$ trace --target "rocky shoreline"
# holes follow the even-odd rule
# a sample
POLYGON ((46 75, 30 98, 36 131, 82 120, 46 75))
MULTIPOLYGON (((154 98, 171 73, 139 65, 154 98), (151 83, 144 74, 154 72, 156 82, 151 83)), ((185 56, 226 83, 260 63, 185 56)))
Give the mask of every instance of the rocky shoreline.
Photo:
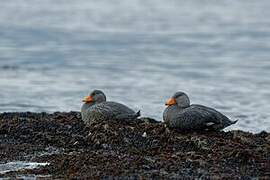
POLYGON ((61 178, 102 178, 109 179, 113 178, 136 179, 179 178, 188 178, 215 179, 222 178, 235 179, 239 178, 248 179, 255 178, 270 179, 270 133, 264 132, 256 134, 240 131, 218 132, 182 133, 167 128, 162 124, 146 117, 134 122, 122 122, 110 121, 97 123, 90 127, 86 127, 83 123, 79 112, 62 113, 58 112, 52 114, 24 112, 26 113, 0 113, 0 178, 7 177, 20 177, 61 178), (45 163, 45 165, 32 168, 13 169, 3 170, 9 162, 26 162, 45 163))

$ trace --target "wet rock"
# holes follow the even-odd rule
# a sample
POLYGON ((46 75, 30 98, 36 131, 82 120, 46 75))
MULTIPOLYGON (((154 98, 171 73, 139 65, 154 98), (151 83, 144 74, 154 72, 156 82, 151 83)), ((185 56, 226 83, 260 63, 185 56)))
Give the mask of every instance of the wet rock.
POLYGON ((21 170, 17 172, 10 172, 6 174, 0 174, 0 177, 20 177, 21 175, 25 177, 35 174, 39 176, 62 179, 78 178, 89 179, 98 178, 147 179, 167 178, 184 179, 191 179, 232 178, 240 179, 251 178, 255 179, 259 178, 270 179, 270 134, 266 132, 262 132, 258 134, 253 134, 241 131, 219 132, 184 133, 173 129, 169 129, 162 123, 149 118, 141 118, 140 120, 131 122, 125 121, 120 122, 113 120, 102 122, 93 123, 91 127, 86 127, 82 121, 81 116, 79 112, 74 112, 66 113, 56 112, 52 114, 24 112, 25 113, 4 113, 0 114, 0 163, 16 161, 45 162, 50 165, 30 170, 21 170))

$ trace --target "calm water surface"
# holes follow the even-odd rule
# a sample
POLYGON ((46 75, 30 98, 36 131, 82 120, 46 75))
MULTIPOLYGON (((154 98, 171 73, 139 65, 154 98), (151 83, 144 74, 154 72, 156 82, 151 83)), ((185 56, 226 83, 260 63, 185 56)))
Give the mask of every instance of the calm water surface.
POLYGON ((40 1, 30 0, 26 1, 15 0, 1 2, 0 15, 0 112, 13 111, 45 111, 49 112, 79 110, 81 105, 81 99, 93 89, 103 89, 107 95, 108 99, 125 103, 136 110, 141 109, 143 115, 152 117, 161 120, 165 100, 171 96, 177 89, 188 93, 192 102, 212 106, 234 119, 239 119, 239 123, 231 128, 257 132, 263 130, 270 131, 270 18, 270 1, 232 0, 221 1, 211 0, 172 0, 168 1, 156 0, 110 0, 106 1, 72 0, 59 1, 49 0, 40 1))

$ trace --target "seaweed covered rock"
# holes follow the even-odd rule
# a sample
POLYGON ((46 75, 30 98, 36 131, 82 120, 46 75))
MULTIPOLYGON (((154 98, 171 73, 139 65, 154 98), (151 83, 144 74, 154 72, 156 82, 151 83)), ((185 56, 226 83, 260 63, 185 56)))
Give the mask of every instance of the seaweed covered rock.
POLYGON ((6 113, 0 114, 0 163, 15 161, 24 161, 47 162, 49 165, 35 169, 9 172, 4 174, 0 173, 0 177, 16 177, 20 174, 33 174, 48 175, 53 178, 128 178, 132 179, 147 178, 200 178, 204 179, 213 178, 270 178, 270 134, 266 132, 257 134, 253 134, 241 131, 219 132, 182 133, 175 130, 168 129, 164 124, 148 118, 142 118, 136 121, 118 121, 114 120, 95 123, 88 127, 84 125, 79 112, 62 113, 58 112, 52 114, 42 113, 28 113, 6 113))

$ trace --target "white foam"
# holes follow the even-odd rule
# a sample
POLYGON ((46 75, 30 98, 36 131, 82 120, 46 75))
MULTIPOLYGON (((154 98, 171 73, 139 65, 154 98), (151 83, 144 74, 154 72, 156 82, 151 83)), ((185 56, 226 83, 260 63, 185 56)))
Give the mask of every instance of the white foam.
POLYGON ((22 170, 25 169, 33 169, 37 168, 41 166, 45 166, 50 164, 49 163, 45 163, 29 162, 19 161, 15 161, 13 162, 9 162, 4 164, 0 164, 0 174, 4 174, 9 172, 22 170))

